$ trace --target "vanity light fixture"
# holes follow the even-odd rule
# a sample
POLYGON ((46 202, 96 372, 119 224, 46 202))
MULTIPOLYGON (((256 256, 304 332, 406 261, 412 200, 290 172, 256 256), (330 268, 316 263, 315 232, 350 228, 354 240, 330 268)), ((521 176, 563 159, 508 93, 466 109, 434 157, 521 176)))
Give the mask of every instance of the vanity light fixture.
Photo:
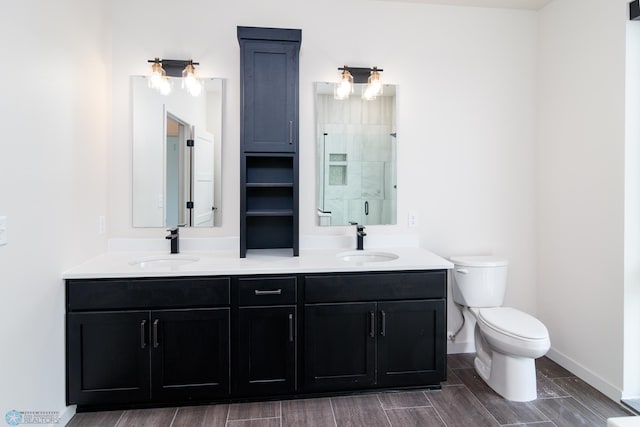
POLYGON ((152 72, 149 78, 149 87, 157 90, 164 95, 168 95, 171 91, 172 87, 171 82, 166 74, 166 72, 162 66, 162 61, 157 57, 153 60, 149 60, 152 64, 152 72))
POLYGON ((362 98, 366 100, 372 100, 383 94, 383 86, 381 76, 382 69, 375 66, 371 68, 352 67, 345 66, 337 69, 341 71, 340 78, 334 89, 334 98, 338 100, 343 100, 348 98, 354 91, 354 83, 367 83, 362 92, 362 98))
POLYGON ((354 79, 346 64, 343 68, 338 68, 338 70, 341 70, 340 79, 336 85, 334 89, 334 98, 338 100, 342 100, 346 99, 353 93, 354 89, 354 79))
POLYGON ((172 89, 172 81, 167 77, 182 77, 182 87, 195 97, 201 94, 203 88, 202 84, 198 78, 195 66, 200 64, 191 59, 187 60, 181 60, 161 59, 157 58, 147 61, 152 64, 152 73, 149 79, 149 87, 156 89, 164 95, 168 95, 172 89))
POLYGON ((195 97, 199 96, 202 91, 202 84, 198 79, 196 70, 194 64, 191 59, 182 72, 182 87, 188 91, 191 95, 195 97))
POLYGON ((383 91, 383 87, 381 78, 380 74, 380 70, 375 65, 371 70, 370 75, 368 78, 368 83, 364 90, 363 89, 362 98, 366 100, 373 100, 378 96, 382 95, 383 91))

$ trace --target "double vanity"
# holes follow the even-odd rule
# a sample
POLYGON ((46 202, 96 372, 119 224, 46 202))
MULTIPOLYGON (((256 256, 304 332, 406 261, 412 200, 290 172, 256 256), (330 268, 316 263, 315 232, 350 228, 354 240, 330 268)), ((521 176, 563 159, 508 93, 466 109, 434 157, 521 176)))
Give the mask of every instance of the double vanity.
POLYGON ((395 248, 388 250, 349 251, 332 249, 302 250, 297 258, 285 250, 252 251, 246 258, 239 258, 236 251, 184 252, 180 254, 117 252, 104 255, 66 272, 67 366, 67 404, 77 404, 80 410, 127 406, 147 406, 303 396, 383 388, 438 387, 446 375, 446 292, 448 261, 420 248, 395 248))
MULTIPOLYGON (((416 247, 381 250, 308 249, 299 243, 299 57, 301 29, 237 27, 240 50, 240 233, 233 249, 183 252, 179 254, 113 251, 66 272, 66 346, 67 402, 83 410, 111 407, 160 405, 305 396, 385 388, 438 387, 446 375, 446 308, 447 270, 453 265, 434 254, 416 247)), ((182 93, 167 97, 150 90, 145 78, 133 78, 133 226, 173 227, 179 224, 195 227, 220 225, 222 82, 205 84, 205 95, 195 100, 182 93)), ((313 86, 317 113, 315 144, 317 156, 317 207, 324 219, 320 225, 357 225, 358 243, 350 248, 363 248, 364 224, 396 224, 396 87, 388 84, 378 98, 334 100, 331 83, 313 86)), ((178 252, 177 227, 171 232, 172 252, 178 252)), ((379 68, 352 68, 377 73, 379 68)), ((384 244, 395 246, 387 235, 384 244)))

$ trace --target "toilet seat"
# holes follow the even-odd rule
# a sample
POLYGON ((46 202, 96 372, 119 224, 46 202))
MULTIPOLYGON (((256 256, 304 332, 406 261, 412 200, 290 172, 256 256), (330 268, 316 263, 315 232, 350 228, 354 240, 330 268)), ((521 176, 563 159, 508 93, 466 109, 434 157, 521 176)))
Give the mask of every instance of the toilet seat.
POLYGON ((490 308, 483 308, 479 310, 477 316, 478 320, 482 325, 495 331, 513 338, 529 341, 544 340, 548 340, 548 332, 544 324, 534 317, 524 312, 508 307, 494 307, 490 308))

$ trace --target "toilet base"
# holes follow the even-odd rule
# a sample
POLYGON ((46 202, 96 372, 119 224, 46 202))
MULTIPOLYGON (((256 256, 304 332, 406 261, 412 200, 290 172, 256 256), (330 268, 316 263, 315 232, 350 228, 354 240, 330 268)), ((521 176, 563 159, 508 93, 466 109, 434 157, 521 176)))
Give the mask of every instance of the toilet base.
POLYGON ((483 361, 480 357, 476 357, 474 362, 475 370, 488 385, 495 391, 509 401, 526 402, 537 399, 537 389, 535 365, 535 359, 531 358, 520 358, 501 354, 493 351, 490 360, 483 361))

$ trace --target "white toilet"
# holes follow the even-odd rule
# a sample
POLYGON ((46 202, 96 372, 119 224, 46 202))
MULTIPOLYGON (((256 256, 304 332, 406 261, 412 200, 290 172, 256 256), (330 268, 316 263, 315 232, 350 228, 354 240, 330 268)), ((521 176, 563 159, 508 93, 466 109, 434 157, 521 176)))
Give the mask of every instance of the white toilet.
POLYGON ((523 402, 534 400, 537 396, 535 363, 534 359, 543 356, 550 348, 549 334, 544 324, 531 315, 509 307, 502 307, 507 281, 507 259, 488 256, 461 256, 449 258, 454 264, 453 300, 464 308, 476 321, 474 336, 477 355, 474 362, 476 371, 491 388, 508 400, 523 402))

